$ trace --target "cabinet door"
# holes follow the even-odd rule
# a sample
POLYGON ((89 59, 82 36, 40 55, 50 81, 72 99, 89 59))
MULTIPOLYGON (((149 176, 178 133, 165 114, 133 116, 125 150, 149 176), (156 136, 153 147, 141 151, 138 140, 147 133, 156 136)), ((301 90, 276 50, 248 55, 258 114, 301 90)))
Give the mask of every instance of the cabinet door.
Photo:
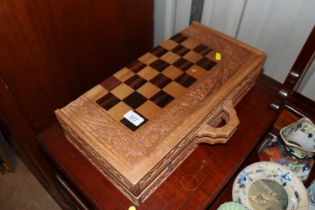
POLYGON ((82 0, 69 0, 65 1, 47 0, 35 0, 31 1, 15 0, 2 0, 0 4, 0 72, 32 128, 37 132, 48 126, 54 119, 53 111, 57 108, 65 105, 88 89, 108 76, 149 49, 152 43, 152 1, 140 0, 127 1, 123 0, 94 0, 90 1, 82 0))
POLYGON ((45 187, 51 192, 65 210, 70 202, 63 202, 64 196, 59 192, 53 175, 54 171, 50 164, 41 153, 36 142, 36 135, 55 120, 53 111, 65 105, 140 55, 152 47, 152 0, 142 0, 127 1, 123 0, 34 0, 30 1, 18 0, 0 0, 0 121, 3 122, 13 136, 11 143, 15 150, 45 187))

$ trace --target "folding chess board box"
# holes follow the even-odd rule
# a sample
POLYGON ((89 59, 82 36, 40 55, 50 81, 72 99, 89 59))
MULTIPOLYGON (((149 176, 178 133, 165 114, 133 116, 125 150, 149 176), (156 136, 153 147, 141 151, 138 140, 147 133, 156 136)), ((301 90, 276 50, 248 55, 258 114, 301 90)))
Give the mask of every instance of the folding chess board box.
POLYGON ((261 71, 266 57, 264 53, 219 32, 215 31, 197 23, 193 24, 149 52, 140 57, 63 108, 55 112, 68 140, 126 196, 137 205, 141 204, 194 150, 201 143, 225 143, 235 131, 239 123, 234 107, 254 84, 261 71), (216 127, 223 120, 225 125, 216 127))

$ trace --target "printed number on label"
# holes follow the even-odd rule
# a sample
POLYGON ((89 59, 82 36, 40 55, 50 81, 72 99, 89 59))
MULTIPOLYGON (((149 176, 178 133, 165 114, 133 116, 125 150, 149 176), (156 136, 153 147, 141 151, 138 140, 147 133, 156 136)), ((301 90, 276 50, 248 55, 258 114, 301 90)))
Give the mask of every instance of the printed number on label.
POLYGON ((138 126, 143 122, 144 122, 144 119, 138 114, 131 110, 129 111, 128 112, 124 114, 124 118, 126 119, 133 124, 133 125, 138 126))

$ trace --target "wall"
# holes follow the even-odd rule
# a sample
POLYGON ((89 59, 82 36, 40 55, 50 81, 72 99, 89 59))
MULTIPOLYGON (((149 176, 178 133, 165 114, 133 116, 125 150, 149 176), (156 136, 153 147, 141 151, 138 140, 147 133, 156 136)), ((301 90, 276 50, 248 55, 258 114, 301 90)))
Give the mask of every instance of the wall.
MULTIPOLYGON (((258 48, 264 51, 269 55, 265 65, 264 73, 282 83, 294 62, 307 37, 315 23, 315 0, 209 0, 155 0, 154 21, 154 41, 155 45, 189 25, 191 14, 192 3, 203 2, 202 14, 200 22, 232 36, 242 41, 258 48)), ((315 82, 315 73, 315 64, 313 64, 299 87, 298 91, 315 101, 315 82)))

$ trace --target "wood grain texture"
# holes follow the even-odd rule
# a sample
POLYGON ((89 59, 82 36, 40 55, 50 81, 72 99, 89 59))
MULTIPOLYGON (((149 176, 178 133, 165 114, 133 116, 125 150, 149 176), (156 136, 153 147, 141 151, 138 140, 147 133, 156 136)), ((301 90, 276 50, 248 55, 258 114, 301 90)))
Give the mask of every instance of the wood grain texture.
MULTIPOLYGON (((203 209, 210 205, 236 172, 240 166, 259 142, 262 137, 276 117, 277 113, 269 108, 269 104, 276 93, 280 86, 277 82, 265 76, 261 76, 257 83, 253 88, 239 103, 235 108, 241 123, 239 128, 231 139, 224 145, 206 146, 208 145, 199 145, 196 149, 175 171, 138 209, 172 209, 176 208, 189 209, 203 209)), ((104 175, 98 170, 65 138, 61 129, 58 125, 53 125, 51 128, 42 133, 39 137, 41 145, 60 170, 73 185, 76 191, 84 197, 97 209, 106 209, 110 208, 114 205, 120 205, 120 209, 127 209, 132 203, 108 181, 104 175)))
POLYGON ((152 29, 153 25, 152 14, 152 1, 137 0, 132 2, 119 0, 102 1, 98 0, 88 1, 37 1, 5 0, 0 2, 0 120, 8 130, 10 137, 11 145, 44 186, 60 204, 65 209, 73 209, 72 205, 64 201, 64 196, 60 193, 53 175, 53 169, 40 150, 36 141, 36 135, 45 128, 55 121, 53 110, 69 102, 118 69, 152 47, 152 29))
MULTIPOLYGON (((0 111, 1 130, 5 129, 8 142, 10 146, 14 149, 15 153, 19 156, 35 176, 40 182, 49 192, 62 208, 66 209, 70 209, 71 204, 61 195, 58 189, 54 184, 53 173, 53 169, 48 162, 44 156, 43 152, 39 150, 38 144, 36 141, 36 135, 29 124, 27 120, 21 111, 19 106, 16 102, 14 97, 11 92, 2 85, 0 85, 0 98, 3 99, 0 103, 0 111)), ((2 81, 1 74, 0 79, 2 81)))
POLYGON ((303 78, 303 77, 314 60, 315 52, 315 26, 314 26, 304 45, 286 78, 282 87, 279 91, 278 97, 275 98, 271 105, 272 107, 276 109, 280 109, 285 103, 285 102, 288 98, 294 91, 297 87, 303 78))
MULTIPOLYGON (((137 204, 143 202, 188 156, 196 148, 198 143, 211 142, 226 142, 235 131, 238 124, 235 114, 230 116, 234 105, 238 103, 254 84, 262 68, 265 58, 265 53, 237 41, 223 34, 199 24, 195 23, 145 55, 146 59, 140 58, 117 73, 122 76, 128 69, 135 74, 129 78, 123 77, 125 81, 120 80, 113 75, 101 83, 105 89, 102 97, 95 102, 85 96, 90 95, 99 95, 100 87, 98 86, 65 107, 56 111, 57 117, 70 141, 129 198, 137 204), (153 119, 145 116, 145 123, 138 128, 128 126, 127 121, 115 120, 118 114, 122 114, 129 109, 123 108, 113 111, 115 107, 122 105, 126 106, 140 114, 145 115, 140 109, 149 100, 161 108, 153 119), (227 124, 225 128, 217 129, 217 135, 198 135, 200 129, 202 129, 222 114, 227 116, 227 124), (139 93, 138 89, 147 84, 154 84, 160 91, 148 99, 139 93), (168 84, 176 84, 187 90, 174 99, 171 92, 165 92, 168 84), (160 73, 152 79, 147 81, 138 75, 142 70, 148 67, 160 73), (183 72, 173 80, 164 75, 164 71, 168 66, 183 72), (201 69, 204 73, 204 77, 199 79, 185 73, 185 71, 201 69), (195 58, 199 54, 199 60, 194 64, 190 57, 183 58, 188 52, 195 53, 195 58), (224 58, 219 61, 215 60, 215 55, 218 51, 224 58), (171 58, 164 58, 166 54, 172 52, 171 58), (179 58, 173 60, 174 52, 179 58), (127 94, 130 88, 134 90, 127 94), (162 46, 169 47, 169 51, 162 46), (168 64, 169 59, 174 61, 168 64)), ((151 106, 146 110, 151 112, 151 106)))
POLYGON ((285 108, 298 115, 305 116, 313 120, 314 122, 315 118, 315 101, 313 101, 306 97, 294 91, 290 94, 290 95, 285 103, 285 108))
POLYGON ((214 122, 211 122, 211 125, 207 124, 203 125, 199 130, 198 135, 197 133, 199 143, 215 144, 220 143, 224 144, 233 135, 237 129, 239 124, 239 120, 233 106, 233 102, 230 100, 225 102, 222 107, 222 111, 217 115, 218 123, 213 120, 214 122), (220 122, 221 119, 225 124, 221 127, 217 127, 217 126, 220 122))
POLYGON ((246 167, 250 164, 255 163, 253 162, 258 162, 259 160, 257 153, 257 149, 259 148, 259 143, 251 152, 244 162, 238 169, 235 173, 231 178, 224 188, 214 200, 208 207, 209 210, 217 210, 219 206, 226 202, 228 202, 232 201, 232 190, 234 181, 237 175, 246 167))
POLYGON ((70 0, 65 2, 56 2, 52 0, 43 2, 39 1, 26 2, 21 0, 9 1, 5 0, 0 2, 0 35, 1 45, 0 56, 1 74, 15 97, 22 111, 30 123, 32 128, 37 132, 47 127, 54 119, 53 111, 74 99, 100 81, 113 73, 123 65, 133 60, 152 46, 152 1, 137 0, 132 2, 120 0, 101 1, 97 0, 87 2, 70 0))
POLYGON ((274 128, 278 131, 280 131, 280 129, 285 127, 294 122, 295 122, 301 118, 295 114, 285 109, 281 111, 276 121, 273 125, 274 128))

